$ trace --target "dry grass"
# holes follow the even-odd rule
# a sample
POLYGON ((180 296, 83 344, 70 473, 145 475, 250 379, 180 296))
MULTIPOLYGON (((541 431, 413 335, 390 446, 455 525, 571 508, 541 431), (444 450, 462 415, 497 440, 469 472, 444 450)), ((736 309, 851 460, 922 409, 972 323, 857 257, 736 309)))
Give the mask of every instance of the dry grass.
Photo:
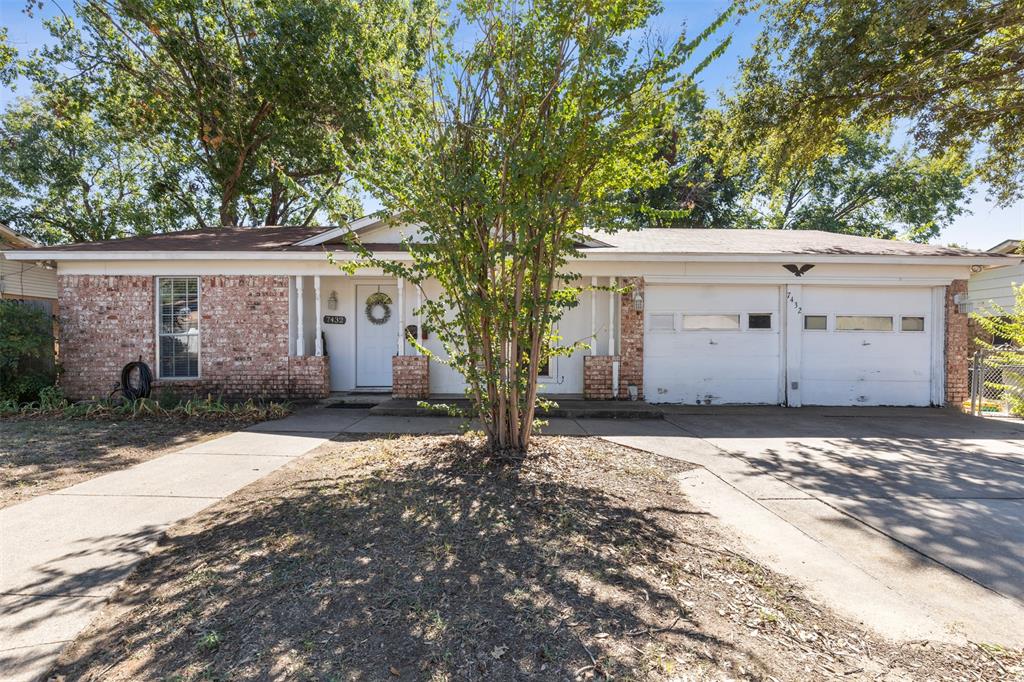
POLYGON ((216 437, 229 432, 220 424, 160 420, 132 421, 36 419, 2 419, 0 423, 0 508, 4 507, 163 455, 190 442, 216 437))
POLYGON ((691 506, 671 478, 685 465, 589 438, 541 438, 532 457, 516 469, 480 463, 473 438, 405 437, 333 442, 171 530, 159 551, 141 564, 104 613, 62 658, 56 674, 75 680, 430 680, 725 679, 802 680, 1005 679, 1023 674, 1020 654, 993 649, 888 643, 808 602, 793 585, 737 554, 713 521, 691 506))

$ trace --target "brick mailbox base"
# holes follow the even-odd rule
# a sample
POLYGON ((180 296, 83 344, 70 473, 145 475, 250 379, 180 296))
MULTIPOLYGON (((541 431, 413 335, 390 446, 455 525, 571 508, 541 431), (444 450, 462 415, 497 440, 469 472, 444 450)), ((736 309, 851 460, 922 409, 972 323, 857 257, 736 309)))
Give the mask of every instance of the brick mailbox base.
POLYGON ((619 360, 619 356, 603 356, 589 355, 584 357, 584 398, 588 400, 610 400, 614 398, 612 387, 613 363, 619 360))
POLYGON ((408 355, 404 356, 392 356, 392 392, 394 398, 409 399, 425 399, 429 397, 429 360, 427 356, 408 355))

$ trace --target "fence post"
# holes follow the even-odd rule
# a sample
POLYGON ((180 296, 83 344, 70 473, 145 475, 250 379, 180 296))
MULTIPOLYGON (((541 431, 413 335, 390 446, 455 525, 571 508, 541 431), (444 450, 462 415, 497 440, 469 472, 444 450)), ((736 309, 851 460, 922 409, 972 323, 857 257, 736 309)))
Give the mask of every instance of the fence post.
POLYGON ((973 357, 973 364, 971 376, 971 416, 977 416, 980 412, 980 392, 979 387, 981 350, 976 350, 973 357))

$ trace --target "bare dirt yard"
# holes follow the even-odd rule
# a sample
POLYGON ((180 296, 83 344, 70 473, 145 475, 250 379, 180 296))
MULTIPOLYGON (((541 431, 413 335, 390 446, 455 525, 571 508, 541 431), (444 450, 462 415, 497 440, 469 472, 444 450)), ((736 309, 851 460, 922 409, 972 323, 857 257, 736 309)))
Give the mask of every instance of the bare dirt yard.
POLYGON ((147 420, 11 419, 0 419, 0 509, 7 506, 163 455, 192 441, 203 440, 223 435, 233 429, 222 424, 189 421, 147 420))
POLYGON ((478 440, 444 436, 361 439, 339 438, 169 531, 156 553, 142 563, 97 620, 63 655, 54 674, 65 680, 575 680, 604 679, 667 680, 717 679, 794 680, 1019 679, 1024 673, 1022 655, 980 643, 969 646, 888 642, 808 601, 794 585, 742 557, 713 520, 691 506, 671 478, 684 465, 589 438, 540 438, 531 457, 515 468, 486 464, 474 457, 478 440))

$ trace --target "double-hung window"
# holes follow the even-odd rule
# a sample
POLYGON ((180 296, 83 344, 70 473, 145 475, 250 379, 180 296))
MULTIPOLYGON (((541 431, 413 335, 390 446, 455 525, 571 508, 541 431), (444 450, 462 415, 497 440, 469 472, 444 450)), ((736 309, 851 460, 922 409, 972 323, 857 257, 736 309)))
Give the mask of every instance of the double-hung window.
POLYGON ((157 284, 158 374, 160 378, 199 378, 200 330, 199 299, 199 277, 159 277, 157 284))

